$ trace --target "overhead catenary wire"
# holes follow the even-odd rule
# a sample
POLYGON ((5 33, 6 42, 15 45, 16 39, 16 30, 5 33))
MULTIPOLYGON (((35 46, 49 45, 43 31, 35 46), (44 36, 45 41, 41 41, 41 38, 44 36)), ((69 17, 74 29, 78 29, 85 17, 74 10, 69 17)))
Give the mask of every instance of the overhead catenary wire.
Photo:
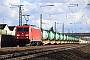
POLYGON ((64 2, 66 1, 62 0, 66 5, 73 14, 75 13, 71 10, 71 8, 64 2))
MULTIPOLYGON (((71 9, 65 2, 66 1, 62 0, 66 5, 72 13, 73 15, 74 13, 71 9)), ((78 20, 77 16, 76 17, 78 20)))
POLYGON ((7 5, 0 3, 0 6, 6 7, 10 7, 12 5, 7 5))

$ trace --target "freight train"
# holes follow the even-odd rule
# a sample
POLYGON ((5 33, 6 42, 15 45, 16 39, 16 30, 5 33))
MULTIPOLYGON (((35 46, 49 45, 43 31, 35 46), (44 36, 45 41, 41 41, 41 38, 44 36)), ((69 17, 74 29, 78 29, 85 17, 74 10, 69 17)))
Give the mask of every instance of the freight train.
POLYGON ((16 26, 15 38, 17 45, 21 45, 20 46, 28 44, 32 45, 36 45, 49 44, 79 44, 79 38, 75 36, 65 35, 67 34, 55 32, 54 31, 44 30, 41 31, 39 28, 36 28, 30 25, 25 25, 23 26, 16 26))

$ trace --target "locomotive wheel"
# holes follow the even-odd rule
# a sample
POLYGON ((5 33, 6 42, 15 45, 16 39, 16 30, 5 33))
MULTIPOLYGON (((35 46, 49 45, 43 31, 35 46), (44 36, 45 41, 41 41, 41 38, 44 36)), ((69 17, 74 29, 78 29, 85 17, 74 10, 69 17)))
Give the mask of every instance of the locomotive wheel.
POLYGON ((25 45, 24 41, 17 40, 16 42, 18 46, 19 44, 19 47, 25 46, 26 44, 25 45))
POLYGON ((36 46, 43 45, 42 42, 38 41, 34 41, 30 43, 30 46, 36 46))
POLYGON ((30 46, 35 46, 35 43, 34 42, 30 42, 30 46))
POLYGON ((27 45, 25 43, 21 42, 19 42, 19 46, 21 47, 27 45))
POLYGON ((42 45, 44 44, 40 41, 37 41, 36 44, 37 46, 42 45))

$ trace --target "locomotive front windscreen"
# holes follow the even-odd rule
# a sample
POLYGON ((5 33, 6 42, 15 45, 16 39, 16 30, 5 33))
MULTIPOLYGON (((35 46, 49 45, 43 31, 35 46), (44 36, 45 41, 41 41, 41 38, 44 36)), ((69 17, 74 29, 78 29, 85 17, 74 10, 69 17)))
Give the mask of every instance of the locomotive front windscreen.
POLYGON ((17 32, 28 32, 29 30, 29 28, 17 28, 17 32))

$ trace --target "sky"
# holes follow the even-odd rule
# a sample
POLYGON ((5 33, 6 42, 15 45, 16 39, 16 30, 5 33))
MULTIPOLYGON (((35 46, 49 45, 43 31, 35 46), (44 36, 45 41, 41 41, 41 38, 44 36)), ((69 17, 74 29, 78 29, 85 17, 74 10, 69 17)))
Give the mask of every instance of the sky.
MULTIPOLYGON (((28 24, 32 25, 36 25, 38 28, 40 25, 40 14, 42 14, 42 19, 43 25, 42 23, 42 28, 47 30, 51 28, 53 26, 54 29, 55 27, 55 21, 56 23, 56 28, 57 32, 62 32, 62 28, 64 23, 64 32, 68 32, 75 33, 79 32, 82 33, 86 32, 90 32, 90 26, 89 28, 90 24, 90 5, 88 5, 90 2, 90 0, 0 0, 0 24, 7 24, 11 26, 12 24, 12 26, 15 25, 15 26, 19 25, 19 10, 18 5, 25 5, 23 6, 22 7, 22 14, 25 15, 29 15, 31 16, 27 16, 29 17, 29 19, 28 24), (49 5, 55 5, 53 6, 47 6, 49 5)), ((22 16, 22 23, 25 24, 26 22, 25 18, 22 16)), ((28 18, 26 18, 27 20, 28 18)))

